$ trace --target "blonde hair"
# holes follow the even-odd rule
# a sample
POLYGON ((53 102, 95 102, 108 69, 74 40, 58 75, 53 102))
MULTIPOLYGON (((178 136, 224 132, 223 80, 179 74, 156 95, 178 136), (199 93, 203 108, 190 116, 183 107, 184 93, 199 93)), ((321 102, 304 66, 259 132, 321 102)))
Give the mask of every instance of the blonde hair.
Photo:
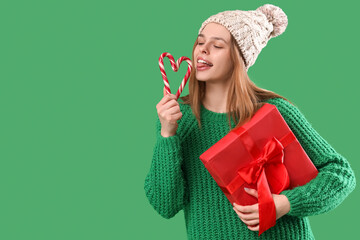
MULTIPOLYGON (((236 124, 235 128, 238 128, 248 121, 256 112, 260 108, 265 104, 263 101, 273 98, 281 98, 292 103, 285 98, 273 92, 256 86, 250 79, 246 71, 243 57, 234 37, 230 33, 231 37, 231 46, 230 51, 231 59, 234 64, 227 100, 227 109, 229 126, 231 130, 231 117, 236 124)), ((184 104, 189 104, 198 122, 199 127, 201 128, 200 113, 200 105, 205 95, 205 91, 206 83, 202 81, 197 81, 194 69, 190 75, 188 85, 189 83, 189 94, 183 97, 180 97, 184 104)), ((199 41, 196 38, 192 52, 192 63, 194 67, 194 51, 199 41)))

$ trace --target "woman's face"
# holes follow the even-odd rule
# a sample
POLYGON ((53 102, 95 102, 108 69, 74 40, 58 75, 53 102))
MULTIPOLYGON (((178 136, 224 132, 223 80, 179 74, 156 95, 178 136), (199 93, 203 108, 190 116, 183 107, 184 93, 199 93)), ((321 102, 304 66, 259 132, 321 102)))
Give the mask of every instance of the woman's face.
POLYGON ((226 81, 230 78, 232 73, 233 65, 232 61, 230 57, 230 51, 231 37, 230 33, 226 28, 219 24, 215 23, 208 23, 202 31, 198 36, 198 43, 194 50, 194 58, 196 74, 196 78, 200 81, 226 81), (204 61, 208 63, 204 63, 204 61))

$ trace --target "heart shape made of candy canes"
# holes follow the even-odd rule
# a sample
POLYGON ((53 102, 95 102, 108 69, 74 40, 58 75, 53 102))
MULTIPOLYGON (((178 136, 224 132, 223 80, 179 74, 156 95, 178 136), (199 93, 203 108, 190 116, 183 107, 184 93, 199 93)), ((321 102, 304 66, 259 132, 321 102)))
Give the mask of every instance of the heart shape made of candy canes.
POLYGON ((179 58, 176 62, 171 54, 167 52, 165 52, 160 55, 159 60, 159 65, 163 80, 165 85, 165 89, 168 94, 171 94, 170 86, 165 71, 164 67, 163 60, 164 57, 168 57, 170 61, 172 68, 175 72, 177 72, 182 61, 186 61, 188 63, 188 67, 187 71, 179 88, 176 94, 176 99, 178 99, 186 84, 190 75, 192 68, 192 63, 190 59, 186 57, 183 56, 179 58))

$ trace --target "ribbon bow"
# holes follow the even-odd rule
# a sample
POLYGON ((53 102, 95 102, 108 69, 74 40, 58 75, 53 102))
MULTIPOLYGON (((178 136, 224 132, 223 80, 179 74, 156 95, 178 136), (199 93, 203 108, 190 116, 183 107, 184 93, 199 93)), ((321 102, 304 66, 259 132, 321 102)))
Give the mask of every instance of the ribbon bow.
POLYGON ((276 224, 276 208, 272 196, 272 192, 278 194, 289 186, 289 177, 285 165, 283 164, 284 156, 284 149, 292 139, 291 135, 287 135, 279 141, 276 137, 269 139, 262 150, 258 150, 248 136, 243 138, 247 149, 252 151, 253 155, 257 155, 249 165, 240 169, 237 176, 226 186, 221 188, 225 193, 232 194, 242 186, 245 182, 249 184, 257 184, 259 211, 259 236, 265 231, 276 224))
POLYGON ((238 174, 243 178, 243 180, 249 184, 253 184, 257 183, 260 177, 264 177, 265 171, 270 164, 276 165, 279 164, 283 164, 283 160, 284 156, 283 150, 284 148, 280 141, 274 137, 268 141, 264 147, 259 157, 253 161, 247 166, 239 170, 238 174))

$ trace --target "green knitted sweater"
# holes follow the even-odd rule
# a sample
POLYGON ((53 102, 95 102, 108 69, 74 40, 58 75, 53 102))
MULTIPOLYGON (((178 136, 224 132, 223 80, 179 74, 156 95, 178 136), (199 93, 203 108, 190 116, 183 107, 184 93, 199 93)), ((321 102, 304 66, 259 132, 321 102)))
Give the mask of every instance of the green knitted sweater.
MULTIPOLYGON (((156 140, 149 172, 146 177, 144 187, 146 196, 153 207, 162 217, 169 219, 176 215, 180 210, 184 210, 185 221, 188 239, 228 239, 273 239, 315 239, 313 234, 307 216, 319 214, 332 210, 342 202, 355 187, 356 183, 354 174, 347 160, 322 138, 305 118, 298 108, 282 98, 273 98, 265 102, 275 105, 318 170, 318 176, 307 184, 281 193, 287 196, 290 203, 290 212, 277 220, 276 225, 265 232, 259 237, 257 232, 249 230, 234 211, 233 207, 202 163, 199 156, 229 132, 227 114, 210 111, 201 104, 201 118, 202 130, 198 126, 197 121, 189 105, 184 104, 179 100, 182 117, 178 122, 177 132, 174 136, 162 137, 161 133, 161 125, 158 117, 156 125, 156 140)), ((232 122, 232 128, 236 125, 232 122)))

